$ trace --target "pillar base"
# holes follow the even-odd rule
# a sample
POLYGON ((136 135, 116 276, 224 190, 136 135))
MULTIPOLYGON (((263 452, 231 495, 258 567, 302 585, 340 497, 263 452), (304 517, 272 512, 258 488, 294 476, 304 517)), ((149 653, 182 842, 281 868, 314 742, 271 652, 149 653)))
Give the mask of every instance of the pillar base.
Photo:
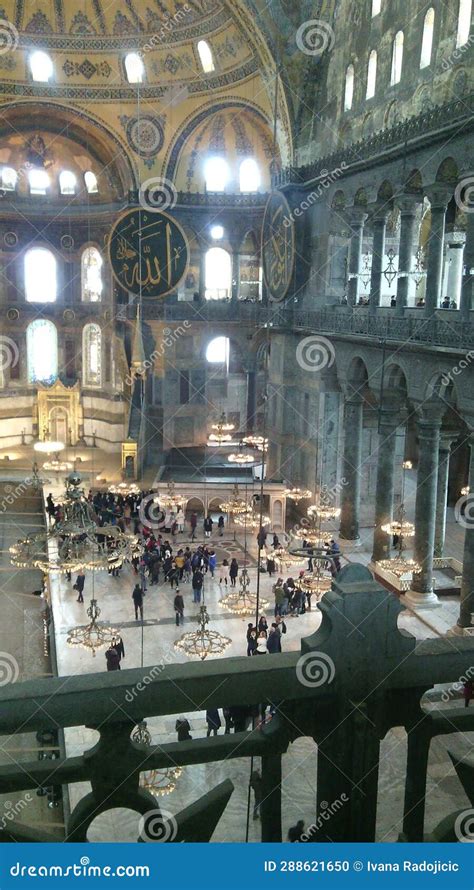
POLYGON ((426 608, 430 609, 440 607, 441 605, 438 597, 433 591, 425 592, 420 592, 412 590, 408 590, 405 595, 404 599, 407 605, 415 609, 426 608))

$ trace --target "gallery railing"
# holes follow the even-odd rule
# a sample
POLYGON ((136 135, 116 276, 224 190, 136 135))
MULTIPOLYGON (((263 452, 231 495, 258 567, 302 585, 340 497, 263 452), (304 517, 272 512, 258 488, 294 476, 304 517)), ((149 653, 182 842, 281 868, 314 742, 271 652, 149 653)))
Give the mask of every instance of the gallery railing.
MULTIPOLYGON (((319 745, 314 813, 321 813, 332 802, 330 823, 317 819, 310 840, 373 841, 376 836, 380 743, 391 727, 404 727, 409 735, 402 837, 409 841, 423 841, 427 762, 432 737, 474 730, 474 711, 454 706, 425 710, 421 701, 424 692, 439 683, 456 684, 474 662, 474 641, 471 637, 419 641, 398 631, 397 620, 402 607, 396 597, 379 587, 365 567, 351 564, 341 571, 319 605, 323 616, 319 630, 301 642, 301 651, 258 658, 236 657, 198 663, 155 665, 139 669, 12 684, 0 689, 0 735, 86 725, 99 733, 99 742, 80 756, 63 757, 55 761, 35 761, 0 767, 0 794, 11 794, 32 788, 89 781, 92 788, 73 809, 67 825, 67 841, 86 841, 88 827, 99 814, 120 806, 157 817, 160 813, 158 800, 139 786, 140 773, 145 770, 256 757, 261 758, 262 786, 261 823, 263 841, 282 841, 282 757, 296 738, 309 735, 319 745), (229 707, 240 710, 241 723, 232 734, 145 747, 131 740, 132 729, 144 718, 201 711, 205 707, 229 707), (245 730, 245 712, 266 702, 274 703, 275 717, 263 726, 245 730)), ((234 790, 228 779, 173 817, 173 829, 166 838, 173 842, 209 840, 234 790)), ((11 824, 0 829, 0 840, 45 841, 55 839, 41 831, 11 824)), ((461 811, 441 813, 435 840, 458 840, 461 811)), ((459 767, 458 777, 472 798, 472 768, 459 767)))

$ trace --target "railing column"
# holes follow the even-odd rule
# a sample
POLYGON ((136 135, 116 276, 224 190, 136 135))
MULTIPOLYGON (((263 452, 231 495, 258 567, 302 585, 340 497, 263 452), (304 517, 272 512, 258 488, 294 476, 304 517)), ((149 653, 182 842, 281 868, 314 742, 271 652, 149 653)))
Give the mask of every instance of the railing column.
POLYGON ((431 207, 431 222, 428 240, 428 250, 425 305, 425 316, 432 317, 440 303, 442 278, 444 247, 445 219, 446 210, 451 192, 445 185, 434 185, 426 191, 431 207))
POLYGON ((375 209, 372 224, 373 234, 372 260, 369 305, 369 313, 374 316, 377 309, 380 305, 383 269, 385 253, 385 240, 387 220, 389 211, 388 207, 375 209))
POLYGON ((281 801, 282 759, 280 754, 262 756, 262 801, 260 809, 261 818, 262 842, 282 842, 281 801))

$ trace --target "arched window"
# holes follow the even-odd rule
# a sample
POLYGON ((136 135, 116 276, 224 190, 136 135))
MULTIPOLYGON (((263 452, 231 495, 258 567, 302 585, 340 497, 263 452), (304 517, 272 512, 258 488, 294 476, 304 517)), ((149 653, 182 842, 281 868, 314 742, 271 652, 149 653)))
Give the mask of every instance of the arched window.
POLYGON ((101 330, 98 324, 91 323, 84 326, 83 331, 83 382, 84 386, 101 386, 101 330))
POLYGON ((229 253, 222 248, 215 247, 208 250, 205 257, 205 298, 209 300, 228 299, 231 294, 231 258, 229 253))
POLYGON ((221 157, 212 157, 207 160, 204 173, 205 177, 206 190, 213 192, 223 192, 229 179, 229 168, 227 162, 221 157))
POLYGON ((372 17, 374 17, 380 13, 381 9, 381 0, 372 0, 372 17))
POLYGON ((98 193, 98 183, 96 175, 91 171, 86 171, 84 174, 84 180, 87 191, 89 194, 93 194, 98 193))
POLYGON ((351 63, 346 70, 345 86, 344 101, 344 111, 352 109, 353 98, 354 84, 354 68, 351 63))
POLYGON ((370 52, 367 71, 367 80, 366 99, 369 99, 373 97, 375 93, 376 82, 377 68, 377 53, 374 49, 370 52))
POLYGON ((103 286, 102 277, 102 272, 103 260, 99 251, 94 247, 86 247, 82 254, 81 261, 81 278, 82 300, 85 302, 97 302, 101 300, 103 286))
POLYGON ((30 68, 33 80, 37 82, 48 82, 53 74, 53 63, 49 55, 42 51, 39 50, 32 53, 29 59, 30 68))
POLYGON ((229 338, 222 336, 213 339, 209 343, 206 350, 206 360, 210 363, 226 365, 228 367, 229 363, 230 343, 229 338))
POLYGON ((1 173, 1 185, 4 190, 10 191, 14 191, 16 187, 18 176, 16 170, 10 167, 3 167, 1 173))
POLYGON ((138 53, 132 52, 125 57, 125 68, 127 79, 129 83, 142 83, 144 79, 145 69, 144 64, 141 57, 138 53))
POLYGON ((29 178, 30 194, 35 195, 45 195, 50 184, 49 177, 45 170, 36 168, 29 171, 28 180, 29 178))
POLYGON ((458 23, 456 45, 458 47, 465 45, 469 39, 471 26, 472 6, 472 0, 460 0, 459 5, 458 23))
POLYGON ((76 186, 76 177, 70 170, 61 171, 59 178, 60 190, 61 194, 66 195, 71 195, 75 194, 76 186))
POLYGON ((257 192, 261 183, 261 177, 259 168, 257 162, 252 158, 246 158, 240 165, 239 176, 241 192, 257 192))
POLYGON ((215 65, 211 48, 209 44, 204 40, 200 40, 197 45, 197 48, 202 68, 204 73, 212 73, 215 69, 215 65))
POLYGON ((429 66, 431 62, 432 46, 433 42, 434 24, 435 14, 434 8, 430 8, 427 12, 424 19, 422 42, 420 60, 420 69, 422 69, 429 66))
POLYGON ((403 31, 398 31, 393 41, 392 54, 391 77, 390 84, 394 85, 400 82, 402 70, 403 59, 404 37, 403 31))
POLYGON ((54 254, 46 248, 39 247, 30 249, 25 253, 24 264, 25 293, 27 302, 55 302, 57 295, 57 263, 54 254))
POLYGON ((58 372, 58 353, 57 330, 53 323, 44 319, 38 319, 29 324, 27 331, 28 382, 33 383, 53 384, 57 378, 58 372))

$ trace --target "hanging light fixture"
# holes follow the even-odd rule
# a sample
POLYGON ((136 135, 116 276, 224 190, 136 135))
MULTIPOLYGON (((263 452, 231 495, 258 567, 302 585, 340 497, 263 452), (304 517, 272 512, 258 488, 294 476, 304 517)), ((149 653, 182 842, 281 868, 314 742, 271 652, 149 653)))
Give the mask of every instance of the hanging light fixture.
POLYGON ((256 449, 259 451, 264 453, 268 451, 268 438, 260 435, 250 434, 243 437, 242 442, 243 444, 256 449))
POLYGON ((235 429, 235 424, 228 422, 224 411, 222 413, 219 420, 211 425, 213 432, 209 434, 207 444, 210 446, 219 446, 229 444, 232 440, 231 431, 235 429))
POLYGON ((295 586, 305 594, 316 595, 318 600, 331 588, 332 580, 332 575, 324 566, 321 560, 313 558, 313 570, 306 572, 299 578, 295 582, 295 586))
MULTIPOLYGON (((177 766, 163 769, 153 769, 140 773, 140 787, 154 795, 155 797, 168 795, 175 790, 177 782, 183 771, 182 767, 177 766)), ((152 738, 147 726, 146 721, 141 721, 132 732, 131 739, 134 743, 148 747, 152 747, 152 738)))
POLYGON ((136 483, 132 482, 128 483, 122 481, 121 483, 110 485, 108 489, 109 493, 116 495, 122 495, 123 497, 127 497, 133 495, 140 495, 140 489, 136 483))
POLYGON ((466 485, 461 488, 461 493, 460 491, 461 496, 466 497, 470 494, 470 486, 466 485))
POLYGON ((414 559, 405 559, 403 555, 404 545, 404 539, 407 537, 413 537, 415 533, 415 526, 406 520, 406 513, 404 505, 405 483, 405 475, 407 470, 411 470, 413 465, 409 459, 402 462, 402 481, 401 502, 394 520, 381 526, 382 531, 391 536, 397 536, 398 540, 397 543, 398 553, 396 557, 376 561, 377 566, 384 571, 390 572, 400 578, 406 575, 410 576, 421 571, 421 567, 414 559))
POLYGON ((285 489, 283 493, 285 496, 298 503, 302 500, 311 498, 312 494, 311 490, 307 489, 302 489, 298 487, 290 487, 285 489))
POLYGON ((285 568, 290 568, 290 566, 300 564, 307 559, 307 554, 303 555, 300 555, 292 553, 284 547, 280 547, 274 549, 271 553, 281 572, 285 568))
POLYGON ((270 524, 271 520, 269 515, 265 514, 260 515, 260 511, 256 510, 255 505, 250 508, 250 511, 236 516, 234 520, 235 524, 241 527, 252 529, 263 527, 270 524))
POLYGON ((72 647, 78 646, 91 653, 95 657, 96 651, 111 644, 114 638, 121 635, 120 629, 97 623, 101 613, 101 611, 97 604, 97 600, 92 599, 86 613, 90 619, 90 623, 86 626, 79 626, 74 628, 69 631, 66 642, 72 647))
POLYGON ((316 518, 321 520, 321 522, 332 520, 338 518, 341 512, 339 508, 321 503, 310 506, 307 511, 307 513, 310 518, 316 518))
POLYGON ((248 513, 253 510, 246 500, 240 497, 238 486, 236 483, 233 488, 233 489, 231 498, 227 501, 223 502, 219 505, 219 509, 229 514, 237 514, 248 513))
POLYGON ((253 593, 249 592, 250 580, 247 569, 244 567, 241 572, 239 581, 240 587, 239 591, 231 592, 219 600, 219 604, 228 611, 239 616, 254 616, 258 610, 262 612, 269 608, 269 602, 253 593))
POLYGON ((43 463, 43 470, 50 471, 58 473, 62 473, 70 471, 73 467, 73 464, 70 462, 61 460, 59 456, 59 452, 56 452, 53 458, 50 459, 43 463))
POLYGON ((222 654, 232 642, 230 638, 224 636, 208 627, 210 620, 205 603, 202 603, 197 618, 198 630, 185 633, 174 643, 174 648, 178 651, 183 653, 190 658, 198 658, 204 661, 207 657, 222 654))
POLYGON ((157 501, 161 506, 171 510, 179 509, 184 507, 187 501, 187 497, 175 494, 175 484, 173 481, 169 481, 167 485, 167 493, 161 496, 157 491, 157 501))
POLYGON ((239 452, 231 453, 228 457, 228 461, 240 465, 248 465, 257 463, 257 458, 253 455, 246 453, 239 449, 239 452))
POLYGON ((47 453, 45 454, 57 453, 65 449, 65 445, 63 442, 55 440, 45 439, 34 443, 34 450, 40 453, 47 453))

